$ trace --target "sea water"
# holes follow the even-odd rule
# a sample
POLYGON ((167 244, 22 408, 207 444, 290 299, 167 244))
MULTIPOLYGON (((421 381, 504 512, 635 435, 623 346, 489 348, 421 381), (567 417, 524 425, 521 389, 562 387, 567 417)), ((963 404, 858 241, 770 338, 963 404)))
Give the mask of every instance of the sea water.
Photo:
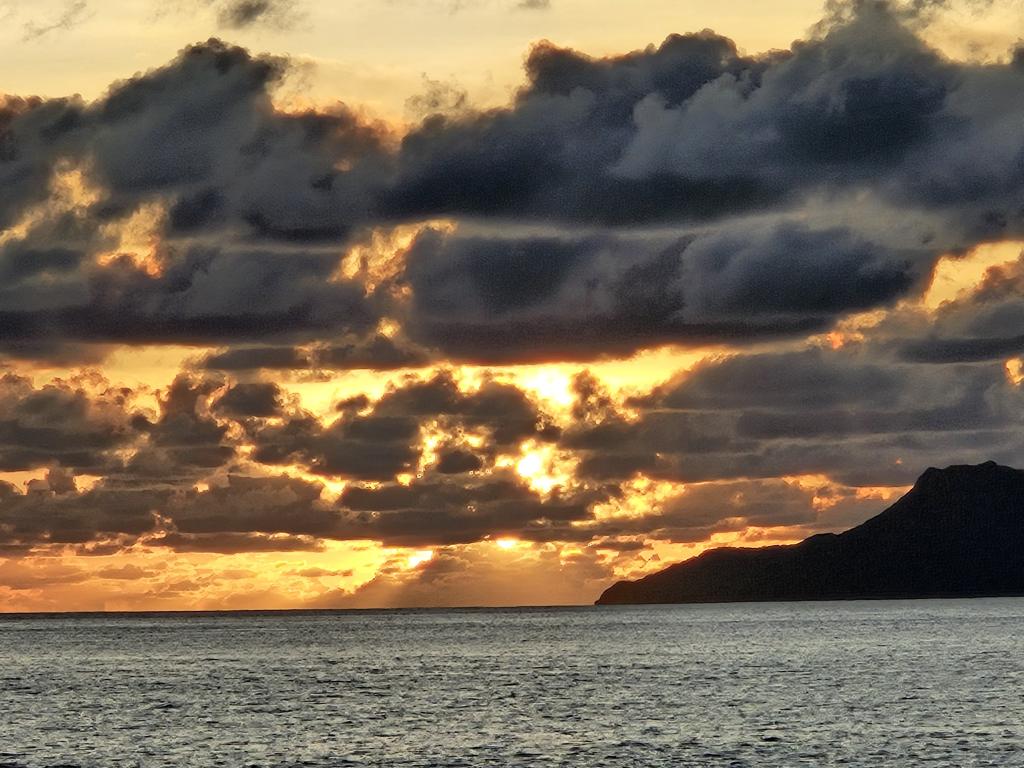
POLYGON ((981 600, 291 613, 0 616, 0 766, 310 766, 829 766, 1024 766, 1024 599, 981 600))

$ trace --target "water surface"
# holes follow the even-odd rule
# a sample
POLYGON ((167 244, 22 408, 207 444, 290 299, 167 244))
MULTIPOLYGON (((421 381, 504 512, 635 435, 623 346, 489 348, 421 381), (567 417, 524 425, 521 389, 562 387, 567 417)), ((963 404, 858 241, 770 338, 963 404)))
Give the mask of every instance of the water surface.
POLYGON ((598 766, 1024 766, 1024 599, 430 611, 49 616, 0 616, 0 766, 158 767, 163 766, 598 766))

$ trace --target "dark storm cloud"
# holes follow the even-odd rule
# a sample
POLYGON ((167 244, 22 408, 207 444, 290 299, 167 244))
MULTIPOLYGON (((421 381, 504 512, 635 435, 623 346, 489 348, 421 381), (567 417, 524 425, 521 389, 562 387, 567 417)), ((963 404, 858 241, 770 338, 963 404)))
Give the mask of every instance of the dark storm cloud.
POLYGON ((429 476, 406 486, 387 482, 375 487, 350 486, 336 504, 323 498, 321 485, 293 477, 249 477, 233 475, 205 490, 134 486, 105 482, 84 492, 44 483, 21 493, 5 483, 0 489, 0 543, 11 549, 58 545, 85 546, 115 542, 115 550, 141 543, 183 551, 234 553, 239 552, 311 550, 322 549, 322 540, 375 540, 393 546, 434 546, 450 543, 469 543, 490 536, 514 535, 543 541, 574 536, 569 530, 570 522, 590 519, 590 507, 607 496, 599 492, 556 493, 542 500, 516 476, 499 473, 471 482, 429 476))
POLYGON ((214 407, 218 410, 236 417, 251 417, 264 418, 280 415, 282 407, 282 393, 280 388, 277 384, 269 382, 236 383, 223 394, 217 401, 214 407))
POLYGON ((342 495, 340 504, 347 510, 340 526, 344 538, 377 540, 391 546, 423 546, 443 544, 469 543, 491 536, 514 535, 518 537, 547 540, 549 529, 567 527, 570 522, 589 518, 591 505, 604 497, 598 493, 554 495, 546 499, 538 498, 520 479, 496 473, 481 482, 426 479, 407 486, 392 483, 373 488, 350 486, 342 495))
POLYGON ((467 215, 611 224, 719 219, 745 211, 798 206, 807 195, 822 191, 871 189, 894 206, 940 208, 958 218, 958 238, 979 237, 1002 219, 1019 228, 1021 214, 998 197, 1021 186, 1015 161, 1021 143, 1001 127, 1020 119, 1021 73, 1008 65, 978 66, 951 62, 929 48, 904 24, 902 15, 883 3, 860 3, 852 13, 787 51, 756 57, 740 56, 731 40, 709 32, 668 38, 660 47, 600 60, 544 42, 527 58, 527 82, 512 108, 455 117, 433 117, 404 139, 398 157, 398 176, 383 201, 401 216, 467 215))
MULTIPOLYGON (((494 455, 515 450, 522 439, 558 439, 540 411, 516 388, 493 382, 463 393, 447 373, 397 386, 372 406, 367 400, 341 405, 337 422, 327 425, 295 414, 279 424, 254 428, 257 462, 305 464, 310 471, 377 483, 348 485, 338 501, 329 500, 318 483, 286 476, 249 477, 230 470, 197 489, 193 484, 227 462, 235 451, 227 430, 212 414, 250 416, 283 413, 276 385, 221 384, 182 376, 163 395, 158 419, 130 418, 128 438, 113 442, 114 449, 137 449, 123 469, 109 468, 103 481, 81 493, 68 473, 56 468, 21 492, 4 484, 0 501, 0 541, 7 549, 49 545, 128 546, 137 541, 184 551, 244 552, 318 548, 322 539, 371 539, 395 546, 439 546, 508 535, 539 542, 647 536, 684 543, 753 526, 808 532, 838 528, 866 517, 880 505, 848 488, 827 484, 813 490, 773 478, 818 472, 847 485, 909 482, 926 464, 940 464, 954 456, 994 455, 1007 462, 1024 455, 1020 432, 1020 392, 1008 384, 1000 366, 933 366, 893 364, 869 349, 744 355, 708 361, 633 404, 640 417, 623 420, 593 380, 581 376, 574 386, 587 407, 561 437, 560 447, 580 459, 581 485, 572 484, 541 498, 511 471, 494 467, 494 455), (651 477, 685 482, 724 481, 689 487, 677 498, 655 502, 640 516, 594 518, 593 505, 616 499, 623 493, 610 483, 639 471, 651 477), (435 423, 450 440, 437 448, 437 460, 406 485, 392 481, 395 474, 413 471, 420 460, 419 431, 435 423), (470 432, 486 436, 483 444, 471 449, 457 437, 470 432)), ((66 425, 81 417, 66 393, 28 388, 16 411, 66 425)), ((51 441, 40 456, 62 457, 51 441)))
POLYGON ((94 176, 109 192, 106 200, 97 205, 97 214, 110 215, 149 200, 171 201, 171 232, 194 234, 227 226, 243 226, 269 240, 304 242, 342 239, 354 225, 366 221, 366 197, 373 185, 364 170, 379 161, 382 128, 365 124, 342 104, 327 112, 280 113, 274 110, 270 93, 287 69, 286 59, 254 55, 216 40, 185 49, 172 64, 115 85, 106 97, 91 107, 87 132, 94 176))
POLYGON ((412 418, 363 416, 345 414, 327 427, 312 417, 291 418, 283 424, 268 426, 256 433, 254 459, 265 464, 280 465, 300 463, 316 474, 382 481, 414 469, 419 456, 419 422, 412 418))
POLYGON ((188 534, 242 533, 287 534, 319 537, 334 535, 338 513, 321 497, 323 488, 320 484, 288 476, 266 477, 250 477, 230 475, 224 485, 211 486, 207 491, 175 497, 165 510, 178 532, 188 534))
POLYGON ((849 485, 910 484, 923 466, 942 465, 965 458, 978 462, 992 455, 1012 465, 1024 459, 1024 442, 1020 438, 1021 392, 1009 382, 1001 364, 936 367, 895 363, 864 351, 810 351, 743 355, 705 362, 647 398, 633 403, 642 410, 639 419, 630 422, 615 416, 567 430, 561 444, 581 456, 581 475, 605 479, 622 479, 637 473, 686 482, 822 473, 849 485))
POLYGON ((330 112, 285 114, 275 111, 269 93, 286 66, 283 59, 250 56, 246 51, 214 40, 187 49, 170 65, 116 84, 96 103, 7 99, 0 110, 0 179, 5 185, 0 224, 10 226, 32 205, 43 206, 42 216, 3 243, 0 264, 8 291, 0 296, 0 347, 59 346, 65 340, 102 343, 225 342, 275 338, 312 340, 323 334, 363 333, 379 320, 360 283, 333 278, 341 258, 336 244, 355 222, 365 222, 367 178, 355 184, 345 180, 360 170, 338 171, 346 163, 359 167, 379 156, 380 129, 363 124, 341 105, 330 112), (117 255, 118 241, 109 234, 148 205, 168 206, 167 217, 155 219, 153 237, 164 236, 144 266, 128 255, 117 255), (99 199, 87 205, 61 198, 47 189, 59 166, 83 171, 99 199), (333 240, 334 248, 315 245, 333 240))
POLYGON ((437 472, 444 474, 461 474, 479 470, 484 466, 481 458, 473 452, 453 447, 444 449, 440 452, 436 467, 437 472))
POLYGON ((0 497, 0 536, 4 541, 32 545, 57 544, 77 545, 123 535, 133 538, 152 530, 155 524, 154 513, 164 504, 169 494, 151 489, 102 487, 98 486, 82 493, 33 491, 25 493, 7 492, 0 497))
POLYGON ((314 353, 314 364, 316 368, 346 370, 356 369, 389 370, 417 367, 427 364, 432 360, 425 351, 381 334, 375 334, 368 337, 347 343, 335 344, 316 349, 314 353))
POLYGON ((193 552, 227 554, 240 554, 256 552, 285 552, 294 551, 317 552, 323 549, 323 541, 307 536, 279 535, 267 536, 243 533, 225 533, 192 535, 175 533, 169 533, 151 540, 147 540, 148 546, 169 548, 176 552, 193 552))
POLYGON ((0 101, 0 181, 3 185, 4 193, 0 198, 0 229, 5 229, 14 224, 29 205, 45 201, 49 194, 48 184, 56 163, 67 149, 64 139, 75 130, 82 118, 82 105, 78 99, 54 99, 50 100, 5 96, 0 101))
POLYGON ((550 441, 557 439, 559 432, 553 422, 524 391, 513 385, 486 379, 477 390, 463 392, 448 371, 440 371, 427 380, 411 381, 390 390, 376 403, 374 413, 386 415, 408 415, 423 419, 440 419, 451 426, 470 431, 485 431, 494 447, 509 448, 529 438, 550 441))
POLYGON ((214 181, 239 160, 239 148, 233 142, 252 142, 273 117, 267 89, 283 75, 284 59, 251 57, 245 50, 214 40, 185 49, 174 63, 114 85, 104 99, 91 106, 88 128, 93 135, 97 177, 115 194, 125 195, 124 205, 134 202, 129 197, 159 190, 176 191, 178 187, 214 181))
POLYGON ((602 60, 542 43, 527 58, 528 85, 520 92, 514 108, 456 117, 432 116, 404 140, 398 158, 399 174, 383 201, 384 208, 404 217, 460 214, 621 223, 705 216, 761 203, 769 195, 737 178, 724 185, 714 180, 706 183, 665 176, 637 181, 610 173, 635 131, 631 118, 635 105, 651 92, 663 92, 672 103, 680 103, 725 72, 761 72, 765 64, 739 56, 732 41, 710 34, 671 36, 660 48, 602 60))
POLYGON ((180 375, 172 383, 161 403, 160 417, 152 423, 142 418, 135 419, 135 427, 148 435, 148 445, 139 450, 129 462, 128 471, 146 476, 154 473, 158 476, 175 471, 196 471, 213 469, 221 466, 234 456, 236 450, 227 440, 227 426, 218 422, 206 410, 208 397, 220 387, 217 383, 180 375))
MULTIPOLYGON (((241 251, 235 252, 190 248, 183 251, 167 250, 160 273, 155 276, 124 256, 101 268, 91 264, 74 271, 70 265, 83 261, 81 255, 72 251, 29 251, 37 274, 27 276, 6 291, 7 300, 0 307, 0 346, 66 340, 102 344, 221 343, 227 340, 310 337, 334 328, 339 331, 368 328, 378 320, 357 283, 327 280, 336 267, 336 259, 326 254, 299 252, 241 251), (47 268, 40 254, 51 259, 47 268)), ((7 255, 21 244, 16 243, 3 250, 7 255)), ((0 289, 0 302, 6 294, 0 289)))
POLYGON ((885 248, 844 229, 811 230, 796 223, 769 226, 749 225, 697 234, 673 241, 653 238, 597 237, 582 239, 533 238, 523 239, 462 237, 429 231, 421 235, 409 251, 406 275, 413 290, 413 309, 408 326, 413 338, 459 359, 488 362, 580 359, 628 353, 653 344, 743 340, 809 332, 825 328, 844 313, 884 305, 919 286, 930 271, 930 253, 919 250, 885 248))
MULTIPOLYGON (((621 537, 640 536, 677 543, 692 544, 706 541, 716 534, 742 532, 749 527, 790 529, 794 538, 828 530, 841 529, 860 522, 880 510, 885 504, 876 499, 858 497, 854 488, 828 485, 803 487, 795 483, 779 479, 739 480, 691 485, 683 492, 662 502, 657 502, 641 516, 616 517, 588 523, 560 533, 565 540, 588 541, 602 537, 621 537)), ((643 548, 642 542, 626 540, 626 548, 643 548)), ((619 547, 613 541, 595 546, 619 547)))
POLYGON ((242 372, 262 369, 353 370, 389 370, 420 367, 429 364, 432 359, 426 352, 406 342, 375 333, 348 341, 310 346, 303 348, 261 346, 257 347, 239 347, 215 353, 202 360, 202 367, 211 370, 242 372))
MULTIPOLYGON (((861 485, 908 483, 924 466, 990 460, 1024 462, 1020 392, 1007 378, 1002 361, 1024 350, 1024 287, 1019 266, 991 272, 979 288, 932 313, 900 302, 920 295, 939 255, 1024 233, 1023 69, 1018 60, 988 65, 950 61, 914 35, 923 7, 855 2, 787 51, 749 57, 714 32, 670 36, 662 45, 603 59, 542 42, 526 58, 526 83, 507 107, 480 111, 443 83, 411 106, 426 116, 401 136, 346 107, 283 113, 272 98, 289 64, 214 40, 186 49, 168 65, 117 83, 97 101, 5 98, 0 108, 0 353, 41 362, 94 358, 116 344, 188 344, 217 348, 160 395, 156 414, 135 412, 129 393, 87 393, 69 383, 40 388, 7 376, 0 383, 0 470, 51 470, 24 490, 0 485, 0 548, 9 553, 49 544, 87 545, 97 552, 141 542, 182 551, 229 552, 318 549, 324 539, 372 539, 391 545, 436 546, 505 535, 541 542, 663 538, 690 543, 749 525, 815 531, 857 519, 871 504, 852 490, 861 485), (576 380, 577 403, 562 428, 522 389, 491 379, 465 391, 450 372, 395 383, 378 401, 352 396, 325 422, 306 412, 276 384, 250 381, 259 370, 394 370, 449 361, 494 364, 599 359, 660 345, 711 343, 761 350, 709 359, 620 410, 592 377, 576 380), (505 467, 527 441, 545 442, 579 460, 579 481, 542 497, 505 467), (594 506, 624 494, 615 484, 637 475, 691 484, 687 492, 632 519, 594 518, 594 506), (837 350, 779 351, 857 311, 890 310, 862 342, 837 350), (438 220, 396 254, 352 254, 361 264, 341 263, 349 246, 374 248, 393 226, 438 220), (348 483, 339 502, 310 480, 262 475, 292 467, 348 483), (136 253, 118 230, 141 224, 152 250, 136 253), (812 490, 777 478, 813 473, 840 484, 812 490), (85 180, 83 199, 63 191, 73 170, 85 180), (70 470, 103 478, 77 488, 70 470)), ((270 23, 290 2, 231 2, 231 24, 270 23)))
POLYGON ((905 359, 915 362, 932 363, 970 362, 1004 359, 1017 356, 1024 352, 1024 335, 1014 335, 986 338, 961 337, 957 338, 938 338, 934 337, 906 342, 901 351, 905 359))
POLYGON ((1004 360, 1024 354, 1024 259, 1019 258, 1015 262, 989 269, 979 285, 954 299, 943 303, 925 323, 919 318, 903 316, 903 323, 891 322, 883 329, 896 339, 891 342, 903 359, 916 362, 940 364, 948 363, 1004 360))
MULTIPOLYGON (((1012 203, 1024 189, 1024 143, 1019 134, 1024 71, 1012 63, 981 65, 949 61, 917 38, 904 7, 858 2, 787 51, 747 57, 729 39, 710 32, 670 36, 660 46, 600 59, 542 42, 526 59, 527 82, 508 107, 481 111, 464 106, 429 115, 401 138, 345 107, 285 114, 274 107, 273 90, 288 70, 286 59, 251 54, 216 40, 190 47, 166 66, 115 84, 97 102, 8 100, 0 114, 0 220, 9 225, 32 204, 53 203, 44 193, 58 163, 84 170, 100 198, 79 215, 79 234, 65 243, 46 225, 6 243, 1 266, 20 281, 18 295, 0 296, 1 348, 76 340, 94 343, 193 343, 277 347, 320 344, 318 367, 384 369, 424 363, 434 354, 484 362, 596 358, 666 343, 743 342, 820 330, 848 312, 887 305, 918 290, 939 254, 1024 230, 1021 209, 1012 203), (373 227, 451 217, 463 225, 456 235, 421 234, 408 256, 409 265, 368 292, 361 279, 337 279, 342 245, 373 227), (116 247, 100 234, 150 204, 167 208, 154 224, 163 241, 145 270, 127 257, 96 263, 96 254, 116 247), (428 351, 370 335, 383 315, 405 322, 405 335, 428 351)), ((280 3, 246 4, 239 20, 270 13, 280 3)))
POLYGON ((320 549, 319 536, 338 537, 341 514, 321 498, 322 486, 293 477, 252 477, 229 475, 222 483, 203 490, 157 486, 130 485, 108 480, 84 492, 52 483, 19 492, 7 484, 0 488, 0 542, 30 546, 53 545, 77 545, 114 540, 122 547, 138 542, 185 551, 209 551, 222 552, 310 550, 320 549))
POLYGON ((137 435, 132 424, 132 416, 124 406, 125 391, 109 390, 94 397, 73 385, 57 382, 37 389, 26 379, 10 374, 5 374, 0 377, 0 471, 19 471, 58 464, 64 467, 87 471, 102 472, 111 466, 115 451, 131 445, 137 435))
POLYGON ((402 141, 396 178, 383 197, 385 209, 401 217, 439 215, 602 227, 598 235, 422 236, 410 253, 408 273, 415 310, 408 323, 413 337, 460 359, 491 363, 591 358, 664 343, 742 342, 767 336, 818 331, 844 313, 888 304, 919 289, 939 254, 1021 231, 1021 211, 1006 202, 1020 196, 1024 143, 1010 126, 1019 124, 1023 74, 1007 64, 980 66, 952 62, 926 46, 908 26, 906 9, 863 2, 787 52, 752 58, 739 55, 730 41, 709 33, 669 38, 660 48, 600 60, 542 43, 527 60, 528 81, 509 110, 430 117, 402 141), (665 253, 665 234, 636 236, 637 225, 690 222, 693 240, 676 266, 665 253), (845 195, 843 224, 805 211, 806 201, 845 195), (755 226, 736 215, 770 211, 775 218, 755 226), (859 195, 885 214, 856 214, 859 195), (627 235, 608 231, 628 222, 635 229, 627 235), (633 267, 629 286, 615 283, 633 267))
POLYGON ((695 178, 714 178, 732 174, 760 178, 764 184, 781 190, 831 183, 844 185, 866 179, 873 181, 897 168, 916 149, 941 139, 954 121, 944 108, 958 74, 954 68, 922 43, 886 11, 864 6, 851 22, 831 29, 822 39, 796 44, 790 57, 776 64, 755 84, 740 78, 721 78, 680 107, 648 95, 636 114, 638 129, 619 167, 623 173, 645 175, 666 162, 673 172, 695 178), (748 161, 753 156, 759 160, 752 168, 748 161))
POLYGON ((91 247, 101 244, 102 240, 95 231, 71 214, 64 214, 40 222, 31 228, 25 238, 12 240, 0 249, 0 278, 3 282, 3 303, 9 306, 18 302, 20 296, 33 291, 59 293, 63 284, 72 290, 75 289, 74 277, 91 247))
POLYGON ((262 369, 296 369, 309 367, 311 363, 309 356, 302 350, 291 347, 279 347, 260 346, 258 347, 243 347, 230 349, 209 356, 203 362, 204 367, 211 370, 230 371, 242 371, 262 369))
POLYGON ((466 432, 482 433, 487 442, 479 450, 486 454, 514 451, 520 442, 530 438, 548 441, 557 440, 559 432, 548 417, 517 387, 488 380, 475 392, 463 392, 449 373, 443 371, 426 380, 405 382, 388 390, 367 413, 359 413, 367 403, 361 400, 351 409, 346 402, 339 409, 341 414, 334 422, 325 425, 308 414, 299 413, 278 424, 266 425, 254 433, 254 459, 265 464, 284 465, 299 462, 315 474, 376 481, 391 480, 397 475, 415 470, 421 455, 421 434, 424 426, 435 423, 448 435, 454 436, 466 432))

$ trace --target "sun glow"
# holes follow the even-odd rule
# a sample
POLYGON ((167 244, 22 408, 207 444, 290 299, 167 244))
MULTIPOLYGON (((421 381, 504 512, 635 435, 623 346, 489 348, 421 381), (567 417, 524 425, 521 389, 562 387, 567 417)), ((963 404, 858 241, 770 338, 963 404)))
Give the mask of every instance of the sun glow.
POLYGON ((430 549, 425 549, 414 552, 407 559, 407 567, 411 570, 415 569, 433 559, 434 555, 434 551, 430 549))
POLYGON ((1006 375, 1010 383, 1018 387, 1024 382, 1024 361, 1020 358, 1013 358, 1006 361, 1005 366, 1006 375))
POLYGON ((575 395, 572 389, 572 373, 563 368, 552 366, 544 366, 527 371, 517 377, 517 383, 522 387, 531 391, 547 405, 554 407, 556 411, 565 410, 571 407, 575 401, 575 395))
MULTIPOLYGON (((549 444, 539 444, 534 441, 527 441, 522 447, 521 458, 517 461, 513 460, 516 473, 527 481, 532 490, 542 494, 550 494, 555 488, 567 486, 573 480, 575 463, 558 454, 554 446, 549 444)), ((500 460, 496 465, 501 466, 500 460)))
POLYGON ((1024 241, 1005 241, 979 245, 963 256, 946 256, 939 260, 934 271, 932 281, 923 299, 924 305, 933 309, 939 307, 942 303, 956 299, 961 294, 978 286, 991 268, 1004 265, 1016 261, 1024 250, 1024 241))
POLYGON ((163 269, 161 254, 162 239, 160 233, 165 225, 166 210, 162 204, 152 203, 141 207, 124 220, 111 223, 104 226, 104 235, 117 240, 117 245, 112 249, 96 257, 99 264, 108 265, 120 258, 128 258, 133 264, 151 277, 158 277, 163 269))

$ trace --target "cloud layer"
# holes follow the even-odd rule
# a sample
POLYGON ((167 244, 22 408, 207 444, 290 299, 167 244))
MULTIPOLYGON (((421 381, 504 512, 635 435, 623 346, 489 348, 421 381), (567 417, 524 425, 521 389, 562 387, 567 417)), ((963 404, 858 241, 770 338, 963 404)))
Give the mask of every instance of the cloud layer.
MULTIPOLYGON (((696 547, 723 540, 786 540, 862 520, 928 465, 987 460, 1024 462, 1020 393, 1024 324, 1021 260, 995 265, 940 306, 927 300, 937 266, 969 261, 980 245, 1024 239, 1024 72, 1019 51, 993 64, 957 61, 928 46, 918 34, 921 16, 882 2, 844 5, 791 49, 750 56, 716 32, 670 36, 660 45, 602 59, 543 41, 528 52, 525 83, 507 106, 481 111, 441 87, 412 103, 418 119, 405 127, 375 121, 353 104, 289 111, 275 96, 291 62, 212 39, 186 48, 169 64, 115 83, 96 101, 8 96, 0 103, 0 467, 0 549, 26 563, 43 553, 136 557, 171 550, 192 556, 324 553, 340 543, 434 550, 434 559, 403 569, 394 555, 357 593, 332 581, 318 600, 324 605, 422 604, 444 584, 478 595, 465 574, 484 568, 491 585, 562 570, 577 588, 656 563, 657 546, 696 547), (103 366, 119 353, 174 346, 190 348, 183 367, 152 386, 108 382, 103 366), (695 355, 684 370, 652 370, 639 387, 612 387, 599 374, 606 361, 667 347, 695 355), (531 549, 506 563, 484 566, 486 547, 515 539, 531 549), (554 395, 528 383, 538 364, 572 379, 554 395), (311 387, 339 385, 311 406, 311 387)), ((234 2, 215 4, 223 27, 291 23, 293 3, 234 2)), ((30 570, 4 562, 0 584, 15 592, 81 581, 79 568, 30 570)), ((131 562, 102 579, 147 580, 156 572, 131 562)), ((319 565, 300 579, 347 578, 319 565)))

